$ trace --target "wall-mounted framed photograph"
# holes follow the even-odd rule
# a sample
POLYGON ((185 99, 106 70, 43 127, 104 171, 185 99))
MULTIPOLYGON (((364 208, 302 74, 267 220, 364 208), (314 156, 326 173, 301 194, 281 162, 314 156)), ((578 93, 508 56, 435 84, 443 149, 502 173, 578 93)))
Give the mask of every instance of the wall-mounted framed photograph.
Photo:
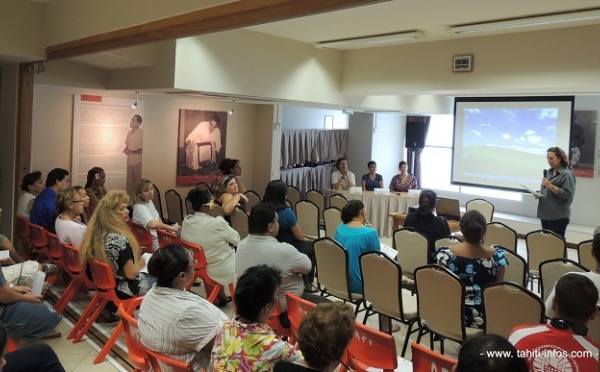
POLYGON ((452 65, 452 71, 455 72, 467 72, 472 71, 473 65, 473 55, 459 55, 457 56, 453 56, 452 65))

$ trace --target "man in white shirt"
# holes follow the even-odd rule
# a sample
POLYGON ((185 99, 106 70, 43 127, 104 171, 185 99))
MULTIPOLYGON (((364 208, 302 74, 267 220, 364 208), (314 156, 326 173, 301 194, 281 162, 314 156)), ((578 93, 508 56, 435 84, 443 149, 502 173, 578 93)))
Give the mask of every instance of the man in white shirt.
POLYGON ((356 185, 355 176, 349 169, 348 160, 345 158, 339 158, 336 163, 337 170, 333 172, 331 176, 331 180, 332 188, 336 190, 347 190, 351 187, 353 187, 356 185))
POLYGON ((142 124, 142 120, 141 116, 136 114, 131 117, 130 124, 131 130, 127 133, 125 141, 125 147, 122 152, 127 156, 126 191, 132 197, 136 182, 141 179, 142 163, 143 131, 138 127, 142 124))
POLYGON ((264 264, 280 270, 282 277, 282 283, 279 289, 279 298, 282 311, 286 311, 287 307, 285 296, 285 291, 289 291, 298 296, 302 296, 304 289, 304 285, 301 274, 308 274, 312 267, 310 259, 290 244, 278 242, 275 237, 279 232, 278 217, 275 207, 270 204, 260 203, 252 208, 249 219, 249 235, 238 244, 236 255, 236 272, 239 277, 250 267, 264 264))
POLYGON ((198 161, 203 162, 209 159, 211 163, 216 163, 216 156, 220 151, 222 146, 221 143, 221 133, 219 127, 221 120, 220 116, 216 114, 212 114, 209 121, 200 122, 197 126, 186 138, 186 146, 194 146, 198 144, 208 142, 211 144, 211 148, 203 146, 199 147, 200 153, 198 161))

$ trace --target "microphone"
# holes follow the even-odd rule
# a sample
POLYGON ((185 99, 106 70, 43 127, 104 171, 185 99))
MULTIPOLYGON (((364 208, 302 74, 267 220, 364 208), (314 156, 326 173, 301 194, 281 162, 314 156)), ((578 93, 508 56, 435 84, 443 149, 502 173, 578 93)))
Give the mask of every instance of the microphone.
POLYGON ((547 171, 548 173, 547 169, 544 169, 543 172, 543 177, 546 178, 547 178, 547 171))

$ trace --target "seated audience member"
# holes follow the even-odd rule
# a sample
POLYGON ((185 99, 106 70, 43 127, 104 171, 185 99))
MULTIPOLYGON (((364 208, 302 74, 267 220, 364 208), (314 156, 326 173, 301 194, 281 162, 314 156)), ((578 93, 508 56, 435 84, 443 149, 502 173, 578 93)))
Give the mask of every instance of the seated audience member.
POLYGON ((465 213, 460 220, 460 229, 464 236, 465 241, 450 247, 440 247, 435 253, 435 258, 439 264, 445 266, 457 275, 465 285, 465 326, 475 328, 483 328, 485 320, 484 308, 482 298, 482 291, 486 284, 494 282, 502 282, 504 275, 504 266, 509 265, 504 255, 504 249, 496 245, 487 246, 482 243, 487 227, 485 219, 480 212, 473 210, 465 213))
POLYGON ((392 179, 389 187, 391 192, 407 192, 411 189, 418 189, 417 180, 415 176, 407 172, 408 167, 406 161, 401 161, 399 164, 399 169, 400 173, 394 176, 392 179))
POLYGON ((88 171, 86 180, 85 189, 90 199, 90 204, 94 209, 99 201, 106 195, 107 191, 105 187, 106 175, 104 171, 101 167, 93 167, 88 171))
POLYGON ((377 165, 375 161, 369 161, 368 164, 369 173, 362 176, 362 191, 374 191, 375 188, 383 188, 383 179, 380 174, 376 173, 377 165))
POLYGON ((129 218, 129 211, 127 207, 130 199, 124 190, 111 190, 99 203, 89 223, 81 243, 80 252, 82 263, 90 259, 96 259, 112 265, 115 278, 117 295, 125 299, 146 294, 155 282, 155 278, 140 271, 147 266, 137 241, 127 225, 129 218))
POLYGON ((84 201, 74 187, 70 187, 58 194, 57 204, 59 215, 56 220, 55 225, 56 233, 62 244, 68 244, 77 247, 81 245, 82 238, 87 226, 76 218, 84 212, 84 201))
POLYGON ((195 294, 185 290, 186 286, 193 282, 195 261, 191 253, 181 245, 169 245, 157 250, 149 261, 148 268, 150 274, 157 279, 157 283, 145 296, 140 308, 138 323, 140 335, 143 344, 151 350, 192 365, 194 371, 199 371, 210 366, 210 354, 216 334, 228 317, 205 299, 195 294))
POLYGON ((54 339, 62 337, 59 332, 53 331, 60 321, 62 317, 52 309, 41 303, 42 296, 32 294, 31 289, 26 287, 9 285, 0 269, 0 323, 4 324, 10 336, 14 338, 22 338, 27 341, 31 341, 41 339, 54 339))
POLYGON ((156 229, 158 228, 176 232, 181 230, 181 228, 178 224, 170 225, 163 223, 157 210, 153 202, 152 201, 155 195, 155 191, 151 181, 144 179, 140 179, 135 184, 133 208, 133 221, 143 226, 151 233, 153 249, 155 250, 159 248, 158 239, 156 229))
POLYGON ((87 194, 87 191, 81 186, 75 186, 73 187, 79 195, 81 199, 83 207, 83 212, 76 218, 79 220, 86 225, 89 221, 90 216, 91 218, 91 214, 88 216, 87 210, 90 205, 90 198, 87 194))
POLYGON ((244 273, 248 268, 262 264, 271 266, 279 270, 282 276, 282 283, 279 288, 279 299, 282 311, 288 309, 285 297, 285 291, 289 291, 298 296, 302 296, 304 291, 304 284, 301 275, 306 275, 312 270, 311 260, 305 254, 301 253, 290 244, 278 242, 276 238, 279 229, 278 218, 275 208, 271 204, 259 203, 252 208, 249 218, 249 235, 238 244, 235 261, 237 274, 244 273))
POLYGON ((569 273, 560 278, 555 285, 555 295, 552 305, 556 317, 551 320, 549 324, 537 325, 523 325, 513 328, 508 340, 519 350, 525 353, 531 371, 597 371, 599 345, 587 336, 587 326, 590 320, 595 318, 597 310, 598 290, 589 278, 573 273, 569 273))
POLYGON ((0 371, 10 372, 13 371, 20 371, 24 372, 31 371, 58 372, 66 371, 59 361, 58 357, 50 346, 46 344, 38 344, 25 346, 11 352, 7 352, 8 334, 6 328, 0 322, 0 371))
POLYGON ((242 170, 241 161, 237 159, 229 159, 225 158, 219 165, 219 169, 221 170, 223 176, 231 175, 235 176, 238 187, 239 193, 244 193, 247 191, 240 178, 242 175, 242 170))
POLYGON ((356 183, 355 179, 355 175, 351 172, 349 170, 348 160, 343 157, 336 160, 336 170, 332 173, 331 178, 331 185, 333 189, 338 190, 347 190, 351 187, 354 187, 356 183))
MULTIPOLYGON (((349 262, 348 273, 350 285, 350 292, 355 293, 362 294, 363 290, 362 285, 363 283, 360 268, 359 258, 361 254, 371 251, 380 251, 380 243, 377 231, 370 226, 367 222, 366 210, 363 203, 358 200, 350 200, 343 209, 341 217, 343 224, 340 224, 336 232, 335 239, 348 253, 349 262)), ((410 289, 414 289, 414 282, 403 275, 402 284, 404 288, 410 289)))
POLYGON ((352 307, 340 301, 326 304, 321 304, 306 314, 302 319, 298 332, 298 344, 305 360, 297 362, 283 361, 276 364, 273 372, 334 371, 338 367, 345 351, 354 334, 354 325, 355 319, 352 307))
POLYGON ((435 247, 435 242, 439 239, 450 236, 451 232, 447 220, 443 217, 433 215, 436 209, 437 197, 436 193, 431 190, 424 190, 420 193, 419 200, 419 206, 416 211, 409 212, 406 218, 403 226, 413 228, 427 237, 429 242, 429 256, 432 264, 434 262, 431 255, 434 251, 435 247))
POLYGON ((486 334, 471 339, 465 342, 460 348, 458 356, 458 364, 453 368, 453 372, 478 372, 482 371, 491 372, 528 372, 529 368, 525 359, 519 357, 518 352, 514 346, 506 339, 498 335, 492 334, 486 334), (502 355, 492 354, 496 352, 502 353, 502 355))
POLYGON ((236 207, 239 207, 245 210, 245 203, 248 202, 248 198, 243 194, 239 192, 237 181, 234 175, 230 174, 223 177, 218 181, 216 194, 215 195, 215 200, 222 208, 226 221, 230 222, 229 216, 232 214, 236 207))
POLYGON ((278 219, 279 231, 276 237, 278 241, 293 245, 299 251, 307 255, 311 261, 313 267, 309 273, 303 277, 306 292, 313 293, 318 292, 312 285, 314 281, 316 260, 312 241, 307 241, 294 213, 286 204, 287 190, 287 186, 282 180, 272 180, 267 186, 264 195, 263 202, 273 205, 277 211, 278 219))
POLYGON ((298 362, 303 359, 295 347, 280 339, 266 323, 277 307, 279 289, 282 279, 277 269, 263 265, 252 267, 245 271, 238 281, 235 291, 234 300, 236 307, 237 317, 226 322, 217 334, 211 354, 211 365, 213 371, 270 371, 277 362, 284 360, 298 362))
POLYGON ((49 172, 46 181, 46 188, 35 198, 30 215, 30 222, 37 225, 47 228, 53 225, 55 218, 57 193, 69 187, 70 178, 67 170, 59 168, 55 168, 49 172))
MULTIPOLYGON (((49 277, 57 273, 57 265, 46 263, 39 263, 33 260, 29 260, 25 261, 17 252, 8 238, 0 233, 0 250, 9 250, 9 258, 0 261, 2 268, 1 270, 8 285, 20 293, 29 293, 33 283, 33 278, 38 271, 44 271, 49 277)), ((0 219, 2 215, 2 210, 0 207, 0 219)))
MULTIPOLYGON (((596 262, 596 265, 599 269, 600 265, 599 263, 600 257, 600 233, 594 235, 592 246, 592 254, 596 262)), ((555 295, 555 288, 553 288, 547 299, 545 304, 546 310, 546 316, 551 319, 556 317, 554 309, 552 305, 555 295)), ((598 274, 598 270, 596 268, 596 272, 592 271, 588 272, 577 272, 574 274, 585 276, 591 280, 594 284, 600 293, 600 274, 598 274)), ((600 298, 597 307, 600 308, 600 298)))
POLYGON ((17 209, 17 213, 24 218, 29 219, 30 213, 36 196, 44 190, 44 185, 42 180, 42 176, 40 171, 35 171, 24 176, 21 188, 24 192, 19 199, 17 209))
POLYGON ((182 223, 181 239, 200 246, 203 248, 207 263, 207 272, 209 277, 224 287, 218 295, 219 307, 231 302, 231 297, 226 296, 224 290, 234 281, 235 273, 235 252, 231 246, 237 246, 240 240, 239 233, 232 228, 221 216, 212 217, 210 213, 213 205, 211 193, 207 190, 192 189, 188 195, 195 213, 191 215, 186 216, 182 223))

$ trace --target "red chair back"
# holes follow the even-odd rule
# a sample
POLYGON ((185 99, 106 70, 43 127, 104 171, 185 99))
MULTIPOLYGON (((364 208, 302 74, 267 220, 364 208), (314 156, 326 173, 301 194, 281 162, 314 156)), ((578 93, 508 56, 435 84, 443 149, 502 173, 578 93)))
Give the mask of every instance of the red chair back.
POLYGON ((146 348, 147 354, 148 354, 153 371, 161 372, 165 371, 180 372, 192 372, 193 370, 192 366, 189 364, 166 356, 152 351, 146 348))
POLYGON ((8 337, 7 339, 6 350, 7 353, 17 350, 16 344, 12 338, 8 337))
POLYGON ((48 250, 50 258, 56 265, 64 266, 64 252, 63 247, 57 235, 50 232, 46 233, 48 239, 49 245, 49 249, 48 250))
POLYGON ((115 292, 116 284, 112 268, 109 264, 99 260, 91 259, 87 261, 91 270, 94 283, 98 295, 103 298, 116 303, 117 304, 122 301, 117 297, 115 292))
POLYGON ((299 327, 302 319, 306 313, 313 309, 317 306, 316 304, 305 300, 295 295, 288 291, 285 292, 286 298, 288 315, 291 325, 291 336, 290 343, 294 343, 296 341, 299 327))
POLYGON ((94 283, 88 278, 86 271, 86 267, 81 264, 79 253, 79 248, 75 247, 71 245, 65 244, 63 247, 65 266, 67 270, 70 274, 74 280, 85 284, 90 289, 94 289, 95 287, 94 283))
POLYGON ((152 236, 150 232, 143 226, 129 219, 128 226, 144 252, 153 253, 153 247, 152 236))
POLYGON ((195 273, 195 278, 199 277, 210 285, 216 284, 208 275, 206 270, 207 266, 206 258, 202 247, 198 245, 191 243, 181 239, 181 244, 192 253, 193 256, 197 263, 194 269, 195 273))
POLYGON ((357 371, 366 371, 370 368, 382 369, 386 371, 394 371, 398 366, 398 361, 395 341, 393 336, 379 331, 355 321, 355 334, 347 349, 345 357, 348 366, 357 371))
POLYGON ((31 234, 31 240, 32 244, 37 251, 40 255, 48 257, 48 249, 49 243, 47 235, 47 231, 41 226, 28 222, 31 234))
POLYGON ((417 372, 444 371, 452 371, 453 366, 457 365, 457 360, 448 357, 440 354, 412 341, 411 345, 412 357, 413 371, 417 372))
MULTIPOLYGON (((128 313, 123 303, 118 306, 118 311, 121 318, 125 334, 125 338, 129 356, 136 370, 145 371, 150 371, 150 363, 146 349, 141 342, 138 326, 138 322, 132 315, 128 313)), ((134 308, 138 308, 143 300, 143 297, 139 297, 134 300, 133 303, 134 308)))
POLYGON ((157 234, 159 246, 162 248, 168 245, 175 244, 181 244, 181 241, 178 235, 169 231, 161 229, 157 229, 157 234))

